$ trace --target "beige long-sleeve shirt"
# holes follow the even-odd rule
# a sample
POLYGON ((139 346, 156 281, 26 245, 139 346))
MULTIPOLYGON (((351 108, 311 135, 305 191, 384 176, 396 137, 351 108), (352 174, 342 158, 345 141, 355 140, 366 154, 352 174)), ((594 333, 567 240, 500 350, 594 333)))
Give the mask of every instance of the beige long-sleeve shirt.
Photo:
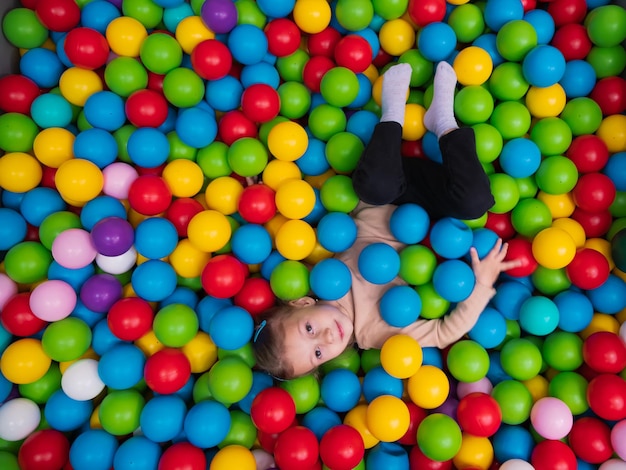
POLYGON ((407 327, 401 328, 394 327, 385 322, 380 313, 380 301, 383 295, 393 285, 407 285, 399 276, 389 283, 384 285, 374 284, 364 279, 358 269, 358 256, 364 248, 373 243, 386 243, 399 251, 406 246, 394 238, 388 225, 391 215, 397 206, 392 205, 374 206, 360 203, 352 214, 358 229, 357 239, 350 248, 335 257, 345 263, 352 273, 352 288, 345 296, 333 303, 345 314, 353 320, 355 341, 361 349, 380 348, 386 339, 396 334, 407 334, 417 340, 422 347, 434 347, 444 348, 463 337, 475 324, 481 313, 495 293, 495 289, 477 283, 468 298, 457 304, 453 310, 439 319, 429 320, 419 319, 407 327))

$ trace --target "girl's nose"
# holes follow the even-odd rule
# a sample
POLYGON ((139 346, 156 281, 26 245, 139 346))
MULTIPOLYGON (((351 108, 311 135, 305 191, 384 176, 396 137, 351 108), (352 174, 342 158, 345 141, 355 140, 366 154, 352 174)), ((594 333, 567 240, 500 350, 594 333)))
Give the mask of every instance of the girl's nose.
POLYGON ((323 336, 326 342, 328 343, 332 343, 334 339, 332 330, 331 328, 327 328, 324 330, 324 334, 323 336))

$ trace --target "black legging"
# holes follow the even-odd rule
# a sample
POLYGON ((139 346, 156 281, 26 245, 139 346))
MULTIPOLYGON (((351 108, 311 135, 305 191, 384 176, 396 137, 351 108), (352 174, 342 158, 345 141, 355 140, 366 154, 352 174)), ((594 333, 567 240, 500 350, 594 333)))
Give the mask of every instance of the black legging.
POLYGON ((403 158, 401 154, 402 128, 398 122, 381 122, 376 125, 372 138, 366 147, 357 166, 352 175, 354 189, 361 200, 374 205, 412 203, 418 204, 426 210, 432 218, 451 217, 462 219, 473 219, 482 216, 495 202, 491 193, 489 180, 477 157, 474 132, 472 128, 459 128, 441 137, 439 143, 442 155, 442 164, 424 158, 403 158))

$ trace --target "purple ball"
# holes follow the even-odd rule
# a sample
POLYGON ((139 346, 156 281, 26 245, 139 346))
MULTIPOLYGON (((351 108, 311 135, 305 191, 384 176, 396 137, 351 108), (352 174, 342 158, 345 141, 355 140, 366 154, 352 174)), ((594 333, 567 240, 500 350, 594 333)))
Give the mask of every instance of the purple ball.
POLYGON ((131 224, 125 219, 118 217, 108 217, 101 220, 94 225, 91 231, 91 236, 94 246, 99 254, 110 257, 122 255, 130 249, 134 242, 134 230, 131 224))
POLYGON ((122 0, 106 0, 110 3, 111 3, 120 9, 122 8, 122 0))
POLYGON ((457 410, 459 402, 458 400, 452 397, 448 397, 445 402, 433 411, 436 412, 445 414, 455 420, 457 419, 457 410))
POLYGON ((112 274, 96 274, 88 279, 82 286, 80 290, 80 298, 86 308, 98 313, 107 313, 113 304, 122 297, 122 285, 112 274))
POLYGON ((228 33, 237 25, 238 17, 238 13, 234 3, 232 0, 206 0, 201 9, 201 17, 207 27, 215 33, 218 34, 228 33))

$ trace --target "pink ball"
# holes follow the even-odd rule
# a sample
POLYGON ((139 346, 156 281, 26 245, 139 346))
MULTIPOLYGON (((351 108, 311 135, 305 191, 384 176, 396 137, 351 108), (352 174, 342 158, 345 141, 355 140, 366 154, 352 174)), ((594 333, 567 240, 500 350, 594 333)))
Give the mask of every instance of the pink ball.
POLYGON ((491 394, 493 387, 492 383, 487 377, 483 377, 483 378, 475 382, 459 382, 456 389, 459 400, 470 393, 479 392, 487 394, 491 394))
POLYGON ((4 273, 0 273, 0 310, 2 310, 9 299, 13 297, 18 291, 17 284, 4 273))
POLYGON ((42 320, 51 322, 60 320, 69 316, 75 308, 77 300, 77 295, 71 286, 63 280, 48 280, 43 282, 33 289, 29 299, 29 306, 35 316, 42 320))
POLYGON ((54 259, 62 266, 69 269, 80 269, 90 264, 95 259, 97 252, 93 244, 90 233, 82 229, 74 228, 61 232, 54 240, 52 246, 52 254, 54 259))
POLYGON ((109 196, 122 200, 128 198, 129 189, 133 181, 139 177, 138 173, 135 168, 128 164, 123 162, 115 162, 103 169, 104 184, 103 185, 103 193, 109 196))
POLYGON ((614 451, 622 460, 626 460, 626 420, 622 420, 613 426, 611 433, 611 443, 614 451))
POLYGON ((573 418, 572 413, 568 406, 562 400, 552 397, 545 397, 538 400, 532 407, 530 418, 533 426, 537 433, 546 439, 553 440, 559 440, 566 436, 571 430, 573 423, 573 418))

